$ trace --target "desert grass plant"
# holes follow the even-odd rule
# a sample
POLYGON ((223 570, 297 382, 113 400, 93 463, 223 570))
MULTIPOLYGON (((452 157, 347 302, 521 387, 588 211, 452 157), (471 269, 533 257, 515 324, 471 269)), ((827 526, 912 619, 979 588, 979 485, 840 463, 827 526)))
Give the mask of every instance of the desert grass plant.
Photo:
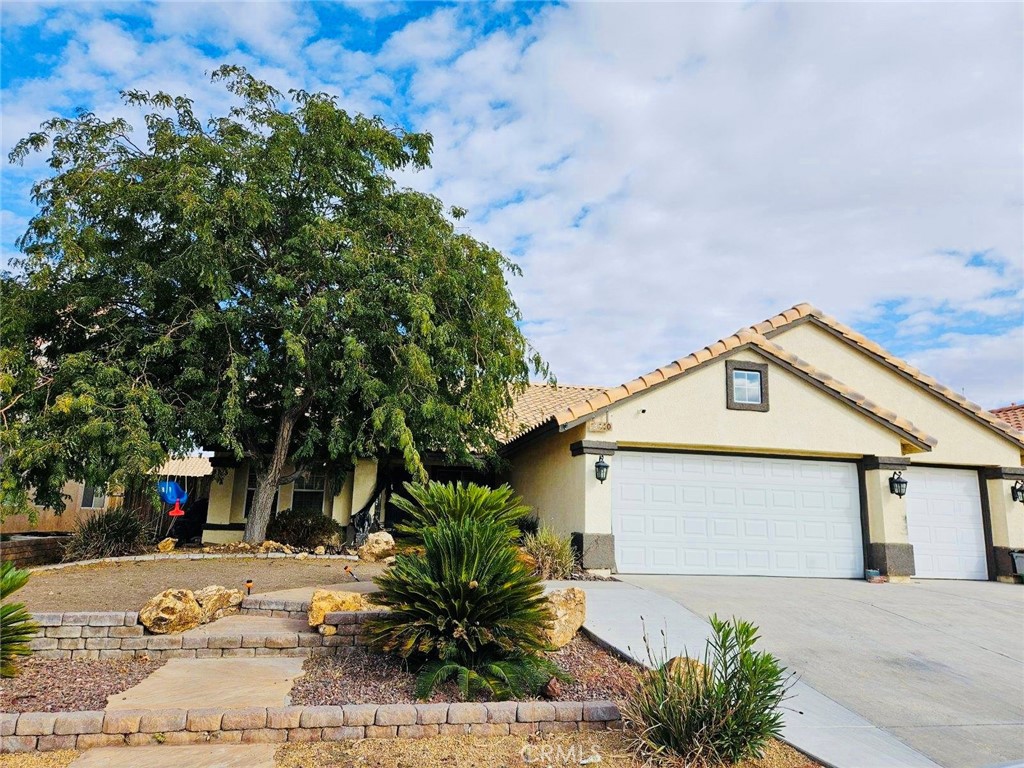
POLYGON ((137 554, 153 541, 156 531, 136 511, 122 506, 118 506, 92 515, 78 522, 72 535, 64 546, 64 561, 96 559, 137 554))
POLYGON ((711 616, 712 633, 701 660, 668 659, 667 642, 659 655, 653 652, 645 634, 648 658, 653 669, 638 672, 638 684, 624 704, 623 713, 636 735, 638 749, 644 756, 655 758, 676 757, 688 764, 720 765, 760 757, 767 743, 780 735, 783 719, 780 707, 792 682, 776 658, 767 652, 755 651, 753 647, 758 639, 757 626, 735 619, 724 621, 711 616))
POLYGON ((535 572, 541 580, 560 579, 569 579, 577 568, 576 555, 570 539, 561 535, 546 527, 542 527, 535 533, 527 533, 523 539, 523 549, 536 563, 535 572))
POLYGON ((399 656, 419 670, 416 692, 419 698, 428 698, 435 687, 454 678, 462 696, 502 699, 534 694, 553 677, 567 679, 558 667, 540 654, 547 648, 544 631, 553 619, 540 582, 518 558, 516 549, 510 542, 507 523, 498 519, 483 519, 469 515, 454 517, 437 516, 435 523, 422 529, 424 554, 400 554, 391 568, 375 580, 380 590, 369 596, 370 601, 389 610, 366 627, 372 646, 377 650, 399 656))
POLYGON ((406 515, 406 520, 395 527, 398 532, 407 536, 410 543, 420 543, 424 529, 435 526, 442 520, 456 522, 469 519, 485 523, 491 522, 503 526, 509 539, 519 536, 519 523, 530 517, 530 510, 507 484, 495 489, 473 483, 416 483, 404 483, 404 488, 409 498, 396 495, 391 502, 406 515))
POLYGON ((7 602, 8 598, 28 582, 29 572, 15 567, 11 562, 5 561, 0 564, 0 677, 14 677, 17 673, 17 661, 31 654, 30 641, 38 631, 38 627, 33 621, 24 604, 7 602))

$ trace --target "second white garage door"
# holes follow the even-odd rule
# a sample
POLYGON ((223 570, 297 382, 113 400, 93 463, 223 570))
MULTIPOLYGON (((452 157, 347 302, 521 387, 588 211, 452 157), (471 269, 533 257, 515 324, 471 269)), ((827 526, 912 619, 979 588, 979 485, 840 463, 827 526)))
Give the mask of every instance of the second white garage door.
POLYGON ((863 577, 863 557, 857 472, 853 463, 801 460, 619 451, 615 456, 612 471, 612 516, 617 568, 622 573, 769 575, 811 577, 863 577))
POLYGON ((908 480, 908 491, 905 497, 909 540, 914 548, 915 569, 917 577, 985 580, 987 576, 987 565, 978 475, 976 471, 912 466, 904 473, 908 480))

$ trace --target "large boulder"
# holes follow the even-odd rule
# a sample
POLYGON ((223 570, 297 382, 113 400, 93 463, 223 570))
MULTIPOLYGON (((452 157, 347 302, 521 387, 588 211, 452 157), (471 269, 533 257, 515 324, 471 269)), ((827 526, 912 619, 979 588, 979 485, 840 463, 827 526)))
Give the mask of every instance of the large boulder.
POLYGON ((177 633, 199 626, 203 621, 203 610, 192 591, 181 589, 171 589, 163 592, 149 600, 139 612, 139 621, 151 632, 157 634, 177 633))
POLYGON ((358 550, 358 555, 361 560, 369 562, 375 562, 380 561, 395 554, 396 552, 395 542, 393 538, 389 533, 381 531, 369 534, 366 541, 358 550))
POLYGON ((315 627, 323 624, 326 614, 331 612, 371 610, 376 608, 367 602, 365 595, 356 592, 334 591, 318 589, 313 594, 308 611, 308 623, 310 627, 315 627))
POLYGON ((545 631, 545 637, 548 644, 554 648, 561 648, 570 642, 583 624, 586 617, 586 595, 584 591, 574 587, 553 590, 547 593, 548 602, 554 618, 550 628, 545 631))
POLYGON ((211 585, 195 592, 194 597, 201 607, 203 615, 202 623, 206 623, 238 612, 245 595, 240 589, 230 589, 217 585, 211 585))

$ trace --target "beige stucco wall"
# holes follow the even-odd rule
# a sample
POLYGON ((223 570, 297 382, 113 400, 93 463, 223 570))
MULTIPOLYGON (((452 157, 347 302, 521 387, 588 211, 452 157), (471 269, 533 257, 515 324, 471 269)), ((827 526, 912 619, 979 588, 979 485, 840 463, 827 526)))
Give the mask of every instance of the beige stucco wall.
MULTIPOLYGON (((240 524, 245 522, 245 502, 248 473, 248 462, 242 462, 237 468, 228 468, 220 482, 214 481, 211 486, 207 523, 222 524, 232 523, 240 524)), ((347 475, 335 497, 325 498, 323 513, 329 514, 342 525, 348 524, 351 514, 355 489, 355 498, 360 500, 356 508, 360 508, 372 492, 376 478, 376 462, 360 460, 354 470, 347 475), (368 490, 362 490, 368 485, 368 490)), ((225 543, 241 540, 243 532, 239 530, 209 530, 204 532, 203 541, 207 543, 225 543)), ((294 485, 290 483, 279 488, 278 509, 285 509, 291 507, 294 485)))
MULTIPOLYGON (((589 524, 597 524, 595 515, 586 521, 587 490, 586 470, 593 465, 594 457, 584 455, 572 457, 569 445, 584 438, 586 428, 582 426, 563 433, 557 433, 533 442, 510 458, 510 470, 505 478, 537 515, 542 525, 550 527, 563 535, 590 530, 589 524)), ((610 532, 610 515, 609 511, 607 532, 610 532)))
MULTIPOLYGON (((1024 505, 1012 499, 1011 490, 1014 480, 1005 478, 990 478, 985 481, 989 505, 992 540, 993 547, 1017 550, 1024 549, 1024 505)), ((1013 580, 1009 576, 1001 575, 1000 580, 1013 580)))
POLYGON ((890 491, 889 480, 893 470, 866 470, 864 474, 865 494, 867 503, 868 541, 872 543, 899 544, 909 544, 909 539, 906 506, 906 500, 895 495, 890 491))
MULTIPOLYGON (((78 523, 101 511, 100 508, 82 508, 81 504, 85 488, 84 484, 77 482, 68 482, 62 489, 65 499, 65 510, 59 514, 51 510, 39 507, 35 524, 25 515, 13 515, 6 518, 0 524, 0 532, 7 534, 37 532, 71 532, 75 530, 78 523)), ((120 503, 120 497, 107 494, 104 509, 108 509, 120 503)))
POLYGON ((974 466, 1021 466, 1021 453, 1017 446, 925 390, 810 322, 806 322, 788 328, 772 337, 772 341, 829 373, 882 406, 893 410, 939 441, 932 451, 909 456, 912 462, 974 466))
POLYGON ((842 457, 859 457, 863 455, 900 456, 902 442, 898 435, 809 383, 750 350, 743 350, 727 359, 768 364, 769 410, 765 412, 726 409, 726 367, 724 358, 633 398, 608 411, 609 429, 588 435, 590 439, 611 440, 623 445, 672 447, 842 457))

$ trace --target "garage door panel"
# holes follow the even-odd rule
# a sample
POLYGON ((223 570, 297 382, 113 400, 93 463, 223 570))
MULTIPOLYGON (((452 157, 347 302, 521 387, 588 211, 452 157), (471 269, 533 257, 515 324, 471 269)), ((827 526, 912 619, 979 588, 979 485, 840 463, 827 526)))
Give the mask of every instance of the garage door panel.
POLYGON ((856 468, 848 463, 685 454, 631 454, 628 461, 615 461, 612 513, 618 568, 623 572, 650 573, 688 573, 858 577, 864 574, 856 468), (617 486, 645 488, 643 495, 619 492, 617 486), (655 457, 662 466, 654 473, 652 459, 636 460, 637 456, 655 457), (663 465, 668 461, 675 465, 672 473, 663 465))
POLYGON ((914 549, 916 575, 921 578, 946 578, 983 580, 987 578, 987 565, 978 476, 975 471, 940 468, 911 466, 904 474, 910 484, 905 499, 907 516, 908 538, 914 549))

